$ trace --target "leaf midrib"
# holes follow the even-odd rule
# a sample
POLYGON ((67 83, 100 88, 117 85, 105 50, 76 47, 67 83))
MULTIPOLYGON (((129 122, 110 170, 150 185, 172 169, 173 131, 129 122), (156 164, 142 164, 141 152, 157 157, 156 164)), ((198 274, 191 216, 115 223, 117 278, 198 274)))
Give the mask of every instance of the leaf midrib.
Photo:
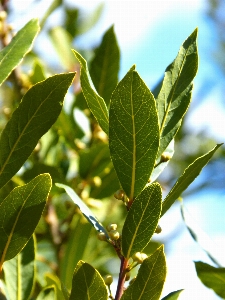
POLYGON ((132 71, 131 74, 131 92, 130 90, 131 95, 130 99, 131 103, 131 109, 132 127, 133 143, 132 160, 132 178, 131 183, 130 200, 133 200, 134 194, 135 179, 136 171, 136 132, 134 116, 133 98, 133 77, 134 71, 132 71))

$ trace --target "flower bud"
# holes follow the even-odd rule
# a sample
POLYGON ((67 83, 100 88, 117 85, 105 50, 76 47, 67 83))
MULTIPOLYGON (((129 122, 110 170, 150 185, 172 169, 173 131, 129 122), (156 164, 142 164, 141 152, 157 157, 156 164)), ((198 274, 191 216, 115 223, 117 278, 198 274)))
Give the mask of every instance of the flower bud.
POLYGON ((117 240, 121 237, 120 236, 119 232, 115 230, 111 230, 109 233, 110 238, 113 240, 117 240))
POLYGON ((106 285, 109 286, 111 285, 113 281, 113 277, 111 275, 107 275, 104 280, 106 285))
POLYGON ((114 195, 115 198, 119 200, 123 200, 125 195, 124 191, 120 189, 119 191, 118 189, 114 195))
POLYGON ((129 281, 130 279, 130 272, 127 272, 125 276, 125 281, 129 281))
POLYGON ((112 231, 112 230, 116 231, 117 227, 117 224, 109 224, 106 228, 108 232, 112 231))
POLYGON ((171 155, 169 153, 165 152, 163 153, 162 153, 160 161, 162 162, 166 162, 171 159, 171 155))
POLYGON ((159 224, 155 230, 155 234, 156 233, 158 234, 162 232, 162 229, 160 225, 159 224))
POLYGON ((101 178, 99 176, 95 176, 94 178, 93 176, 93 182, 96 187, 97 187, 101 186, 102 182, 101 178))
POLYGON ((100 232, 99 234, 98 232, 98 239, 101 241, 107 241, 107 238, 104 232, 100 232))
POLYGON ((145 253, 137 252, 132 256, 133 261, 139 263, 137 264, 142 264, 143 261, 148 257, 145 253))

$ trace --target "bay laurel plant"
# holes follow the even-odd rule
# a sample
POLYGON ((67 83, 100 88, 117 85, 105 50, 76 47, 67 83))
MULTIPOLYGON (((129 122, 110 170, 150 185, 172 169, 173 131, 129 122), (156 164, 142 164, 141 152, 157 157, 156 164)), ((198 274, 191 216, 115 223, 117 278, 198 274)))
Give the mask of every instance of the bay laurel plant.
MULTIPOLYGON (((66 112, 62 106, 67 92, 74 95, 74 90, 69 86, 77 84, 77 76, 74 71, 51 76, 47 78, 37 60, 27 89, 3 128, 0 138, 0 251, 1 297, 5 299, 32 299, 101 300, 160 299, 166 277, 166 261, 163 244, 152 252, 148 250, 153 235, 161 231, 159 224, 161 218, 194 180, 209 161, 220 145, 216 145, 213 149, 195 160, 183 172, 166 196, 162 200, 162 188, 157 179, 173 157, 174 149, 174 140, 191 101, 193 81, 198 69, 197 29, 185 40, 173 62, 167 67, 158 91, 151 92, 133 65, 118 83, 119 59, 119 49, 112 26, 105 34, 89 65, 79 52, 72 50, 71 55, 80 63, 80 82, 81 90, 75 92, 76 100, 74 106, 86 113, 93 135, 87 142, 73 114, 66 112), (71 166, 78 171, 69 176, 62 153, 69 156, 71 152, 80 158, 71 166), (119 263, 116 276, 112 276, 104 256, 110 261, 109 252, 119 263), (98 220, 92 210, 100 214, 100 210, 96 209, 100 201, 104 226, 98 220), (119 219, 115 214, 115 220, 122 220, 122 225, 112 221, 111 210, 117 212, 119 219), (112 281, 117 282, 115 292, 111 288, 112 281), (61 165, 55 167, 54 160, 61 165), (45 246, 45 252, 40 249, 45 246)), ((35 19, 27 23, 0 52, 0 85, 4 83, 10 75, 16 80, 18 65, 32 48, 33 42, 39 31, 39 22, 35 19)), ((177 299, 182 290, 172 292, 163 299, 177 299)), ((74 156, 70 155, 71 162, 74 156)))

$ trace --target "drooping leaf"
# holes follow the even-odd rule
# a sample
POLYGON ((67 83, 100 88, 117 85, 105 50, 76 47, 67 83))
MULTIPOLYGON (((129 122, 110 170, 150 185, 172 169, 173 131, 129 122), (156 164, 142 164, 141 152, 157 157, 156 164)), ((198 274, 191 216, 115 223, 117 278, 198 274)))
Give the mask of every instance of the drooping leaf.
POLYGON ((5 261, 13 258, 21 251, 28 241, 33 233, 37 225, 42 213, 49 193, 51 188, 51 178, 49 174, 41 174, 25 185, 20 187, 16 187, 0 204, 0 269, 5 261))
POLYGON ((138 272, 137 277, 133 283, 125 290, 121 300, 128 300, 132 299, 139 300, 156 300, 160 299, 160 295, 161 295, 166 276, 166 266, 165 255, 163 250, 163 246, 160 246, 152 255, 143 261, 138 272))
POLYGON ((103 279, 97 270, 87 263, 83 262, 84 261, 79 261, 74 271, 72 282, 72 289, 71 294, 69 299, 72 300, 76 299, 77 300, 107 300, 108 298, 108 294, 106 286, 103 279))
POLYGON ((34 282, 35 270, 35 242, 32 236, 24 248, 17 256, 10 260, 5 262, 3 268, 4 270, 7 292, 11 299, 29 299, 33 286, 34 282))
POLYGON ((175 60, 167 67, 161 89, 158 96, 157 101, 160 129, 160 143, 158 156, 160 156, 174 137, 180 127, 182 119, 187 110, 191 100, 192 86, 193 88, 192 82, 197 72, 198 64, 198 57, 196 40, 197 38, 197 28, 194 31, 182 45, 175 60))
POLYGON ((159 137, 158 118, 155 105, 155 99, 150 91, 133 67, 132 67, 126 75, 117 86, 111 98, 109 117, 109 145, 111 157, 119 180, 123 189, 129 198, 132 199, 140 193, 146 184, 153 169, 158 149, 159 137))
POLYGON ((144 189, 137 197, 132 204, 125 221, 122 232, 122 248, 123 254, 126 258, 130 258, 134 253, 142 251, 150 241, 151 238, 154 233, 157 226, 161 211, 162 199, 162 193, 160 185, 157 183, 153 183, 144 189))
POLYGON ((90 74, 96 89, 99 95, 104 99, 107 106, 108 106, 110 101, 111 95, 116 86, 118 81, 118 77, 120 58, 120 54, 118 45, 113 26, 111 26, 104 35, 100 46, 95 50, 95 54, 94 58, 91 63, 90 70, 90 74))
POLYGON ((55 285, 51 285, 46 287, 41 291, 36 299, 37 300, 59 300, 56 297, 56 289, 55 285))
POLYGON ((77 205, 84 216, 98 232, 103 232, 108 236, 107 232, 88 207, 80 198, 74 191, 73 189, 66 185, 58 183, 56 183, 56 187, 57 186, 64 189, 69 196, 76 205, 77 205))
POLYGON ((92 228, 89 222, 85 221, 87 220, 82 217, 84 216, 80 216, 77 223, 75 227, 71 229, 71 234, 68 242, 62 259, 61 266, 60 270, 61 280, 70 291, 72 283, 71 280, 74 270, 79 260, 83 258, 84 251, 88 242, 91 229, 92 228), (78 242, 74 241, 79 241, 79 244, 78 242))
POLYGON ((97 121, 103 130, 108 134, 108 110, 104 101, 102 97, 100 97, 95 88, 91 79, 88 69, 86 60, 80 55, 77 51, 73 50, 74 55, 75 55, 79 62, 81 66, 81 73, 80 78, 83 94, 91 111, 95 117, 97 121))
POLYGON ((197 274, 202 283, 209 288, 214 290, 214 292, 222 298, 224 299, 225 297, 225 268, 216 268, 212 266, 202 262, 198 261, 199 262, 195 262, 195 266, 197 274))
POLYGON ((222 144, 219 144, 210 151, 204 155, 195 160, 193 163, 188 166, 180 177, 176 182, 168 194, 163 202, 162 207, 162 212, 161 216, 163 216, 166 212, 178 198, 187 188, 194 180, 200 173, 202 169, 209 161, 215 152, 222 144))
POLYGON ((14 112, 11 118, 2 132, 0 138, 0 188, 4 186, 21 167, 26 160, 30 155, 37 144, 42 135, 44 135, 54 123, 61 111, 64 97, 74 77, 74 73, 70 73, 68 74, 62 74, 53 76, 33 86, 24 96, 18 107, 14 112))
POLYGON ((161 299, 164 300, 177 300, 178 299, 180 295, 183 290, 182 288, 182 290, 178 290, 170 293, 166 296, 163 298, 161 299))
POLYGON ((0 86, 2 83, 18 65, 26 54, 30 51, 33 42, 36 36, 39 31, 39 27, 38 20, 36 19, 32 19, 19 31, 11 41, 0 53, 0 86))

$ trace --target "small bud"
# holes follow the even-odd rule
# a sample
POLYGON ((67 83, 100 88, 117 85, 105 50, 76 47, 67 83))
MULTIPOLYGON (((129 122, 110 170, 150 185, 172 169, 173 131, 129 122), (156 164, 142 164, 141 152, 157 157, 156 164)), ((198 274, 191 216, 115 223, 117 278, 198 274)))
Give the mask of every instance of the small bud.
POLYGON ((112 230, 116 231, 117 227, 117 224, 109 224, 106 228, 108 232, 112 231, 112 230))
POLYGON ((109 233, 110 238, 113 240, 117 240, 121 237, 120 236, 119 232, 115 230, 111 230, 109 233))
POLYGON ((101 241, 107 241, 107 238, 104 232, 100 232, 99 234, 98 232, 98 239, 101 241))
POLYGON ((101 178, 99 176, 95 176, 94 178, 93 176, 93 182, 96 187, 97 187, 101 186, 102 182, 101 178))
POLYGON ((162 162, 166 162, 171 159, 171 155, 169 153, 165 152, 163 153, 162 153, 160 161, 162 162))
POLYGON ((115 198, 119 200, 123 200, 125 195, 124 191, 120 189, 119 191, 118 189, 114 195, 115 198))
POLYGON ((158 225, 155 231, 156 234, 158 234, 162 232, 162 229, 160 225, 158 225))
POLYGON ((147 258, 149 257, 144 253, 141 253, 141 256, 143 261, 147 258))
POLYGON ((7 12, 5 11, 1 11, 0 14, 0 21, 4 21, 7 17, 7 12))
POLYGON ((133 261, 139 263, 137 264, 142 264, 143 261, 148 257, 145 253, 137 252, 132 256, 133 261))
POLYGON ((127 272, 125 276, 125 281, 129 281, 130 279, 130 272, 127 272))
POLYGON ((111 285, 113 281, 113 277, 111 275, 107 275, 104 280, 106 285, 109 286, 111 285))

